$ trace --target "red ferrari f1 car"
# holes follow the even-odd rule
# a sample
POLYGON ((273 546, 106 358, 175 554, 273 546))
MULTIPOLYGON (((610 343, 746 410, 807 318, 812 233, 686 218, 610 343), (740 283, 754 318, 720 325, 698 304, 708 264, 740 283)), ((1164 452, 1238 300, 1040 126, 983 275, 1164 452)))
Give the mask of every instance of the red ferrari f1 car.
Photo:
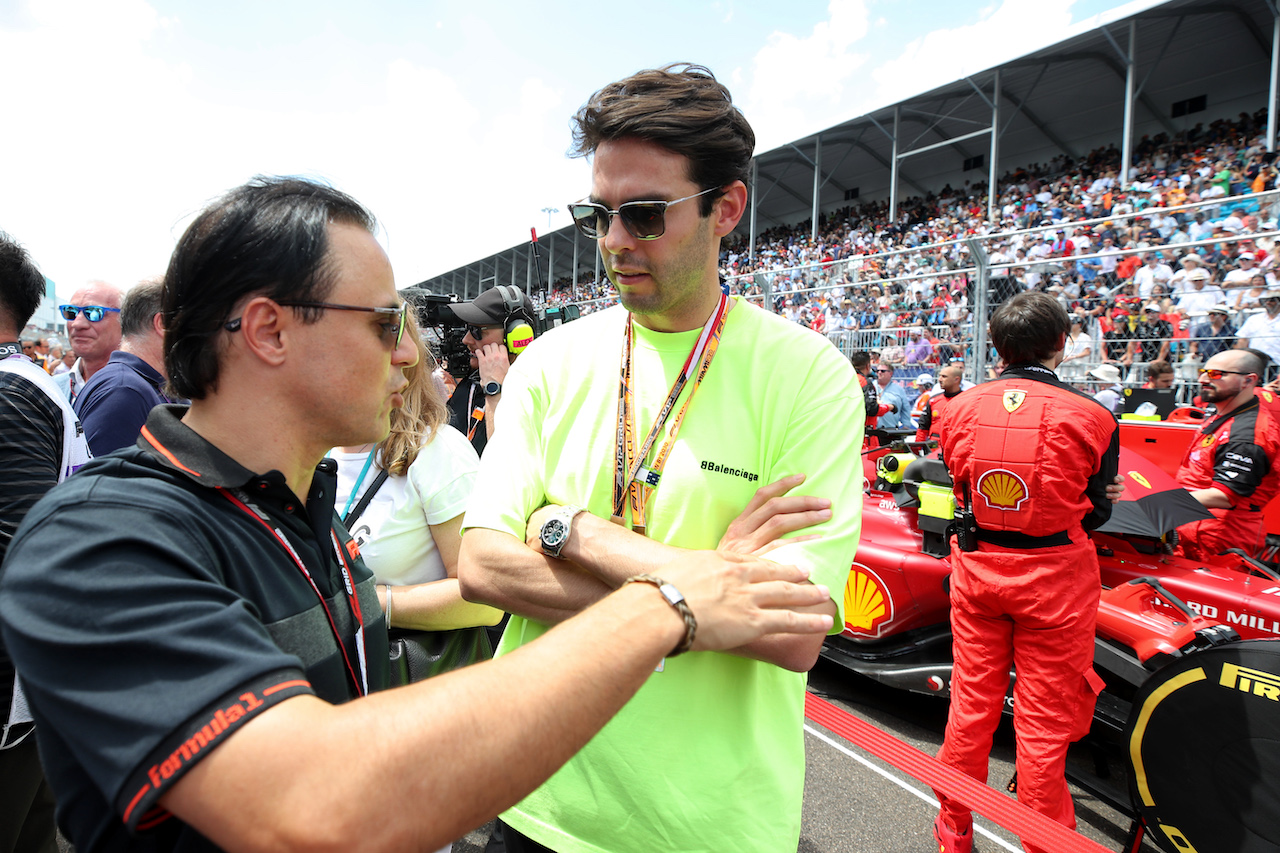
MULTIPOLYGON (((1195 431, 1194 425, 1123 423, 1120 469, 1126 480, 1126 497, 1109 523, 1093 534, 1100 560, 1103 591, 1096 634, 1095 669, 1107 684, 1095 711, 1094 733, 1121 743, 1129 759, 1131 804, 1155 841, 1168 851, 1280 851, 1280 642, 1280 574, 1270 563, 1240 551, 1204 564, 1177 556, 1175 527, 1193 518, 1182 514, 1188 496, 1170 477, 1195 431)), ((861 539, 845 592, 845 630, 825 643, 822 656, 887 685, 920 693, 948 696, 952 657, 948 614, 949 534, 956 507, 946 466, 897 437, 880 434, 885 444, 864 452, 865 497, 861 539)))

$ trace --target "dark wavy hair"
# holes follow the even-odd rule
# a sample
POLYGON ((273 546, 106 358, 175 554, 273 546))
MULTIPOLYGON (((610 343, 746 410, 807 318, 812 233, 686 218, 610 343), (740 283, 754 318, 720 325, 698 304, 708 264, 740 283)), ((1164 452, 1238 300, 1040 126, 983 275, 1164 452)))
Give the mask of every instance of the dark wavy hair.
MULTIPOLYGON (((374 232, 376 220, 357 200, 331 187, 304 179, 260 176, 226 194, 201 212, 179 240, 164 278, 163 304, 165 363, 171 391, 182 398, 201 399, 217 388, 223 329, 237 307, 249 297, 263 295, 278 301, 323 301, 334 285, 328 254, 328 224, 335 223, 355 225, 374 232)), ((315 322, 322 314, 318 308, 295 308, 306 322, 315 322)))
POLYGON ((1070 331, 1070 323, 1066 312, 1058 300, 1046 293, 1029 291, 1014 295, 996 309, 990 321, 990 334, 996 350, 1007 365, 1046 361, 1058 350, 1062 337, 1070 331))
POLYGON ((45 292, 45 278, 23 246, 4 232, 0 230, 0 309, 6 313, 15 330, 20 332, 35 313, 45 292))
MULTIPOLYGON (((748 183, 756 136, 746 119, 734 105, 728 89, 716 80, 711 71, 700 65, 679 63, 640 72, 598 90, 573 117, 573 156, 592 155, 602 142, 631 138, 647 140, 689 159, 689 178, 703 190, 725 187, 737 180, 748 183)), ((701 216, 709 215, 716 199, 715 193, 700 198, 701 216)))

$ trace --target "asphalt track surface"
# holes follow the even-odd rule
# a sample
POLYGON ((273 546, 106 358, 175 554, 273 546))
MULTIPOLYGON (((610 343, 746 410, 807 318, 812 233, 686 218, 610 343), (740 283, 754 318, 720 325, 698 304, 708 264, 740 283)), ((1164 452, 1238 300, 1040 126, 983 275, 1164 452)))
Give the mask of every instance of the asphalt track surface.
MULTIPOLYGON (((802 830, 797 853, 932 853, 937 850, 930 831, 937 805, 928 787, 812 722, 806 722, 807 769, 802 830)), ((810 675, 809 691, 931 755, 941 744, 946 717, 946 700, 890 689, 821 659, 810 675)), ((1099 798, 1073 785, 1079 832, 1110 850, 1119 851, 1128 834, 1131 820, 1099 798)), ((1115 751, 1076 744, 1068 755, 1071 766, 1118 800, 1127 801, 1124 773, 1115 751), (1099 778, 1094 771, 1101 757, 1111 778, 1099 778)), ((1001 790, 1013 774, 1014 745, 1012 727, 1006 719, 997 732, 993 748, 989 781, 1001 790)), ((982 853, 1023 850, 1014 835, 978 816, 975 848, 982 853)), ((454 853, 482 853, 489 833, 487 826, 454 844, 454 853)), ((1149 840, 1143 844, 1143 853, 1159 853, 1149 840)))

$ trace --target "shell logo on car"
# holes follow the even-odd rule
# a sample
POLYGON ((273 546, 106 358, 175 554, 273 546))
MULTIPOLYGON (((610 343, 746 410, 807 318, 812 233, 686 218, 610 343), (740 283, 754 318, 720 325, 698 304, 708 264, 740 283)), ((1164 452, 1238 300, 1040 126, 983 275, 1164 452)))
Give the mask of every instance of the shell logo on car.
POLYGON ((844 595, 844 617, 847 630, 878 637, 881 628, 893 619, 893 602, 881 580, 868 568, 855 562, 851 568, 844 595))
POLYGON ((1002 469, 994 469, 984 474, 977 482, 976 489, 985 499, 990 508, 1005 510, 1016 510, 1027 497, 1027 488, 1025 482, 1013 472, 1002 469))

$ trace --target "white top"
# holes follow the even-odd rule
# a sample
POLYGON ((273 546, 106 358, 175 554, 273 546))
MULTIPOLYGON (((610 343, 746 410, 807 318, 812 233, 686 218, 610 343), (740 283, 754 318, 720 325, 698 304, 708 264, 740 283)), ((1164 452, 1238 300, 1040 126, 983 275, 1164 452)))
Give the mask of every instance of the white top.
POLYGON ((1238 338, 1248 338, 1248 346, 1260 350, 1270 356, 1272 360, 1280 362, 1280 314, 1275 318, 1269 318, 1265 311, 1250 316, 1239 329, 1237 333, 1238 338))
MULTIPOLYGON (((463 514, 472 491, 479 460, 474 448, 459 431, 449 425, 441 425, 431 442, 424 445, 405 476, 389 476, 349 532, 360 547, 361 555, 380 583, 403 585, 423 583, 444 579, 447 574, 428 525, 439 524, 463 514)), ((337 510, 342 515, 354 484, 368 456, 368 452, 348 453, 335 449, 330 455, 338 463, 337 510)), ((377 476, 376 462, 365 475, 353 507, 377 476)))

